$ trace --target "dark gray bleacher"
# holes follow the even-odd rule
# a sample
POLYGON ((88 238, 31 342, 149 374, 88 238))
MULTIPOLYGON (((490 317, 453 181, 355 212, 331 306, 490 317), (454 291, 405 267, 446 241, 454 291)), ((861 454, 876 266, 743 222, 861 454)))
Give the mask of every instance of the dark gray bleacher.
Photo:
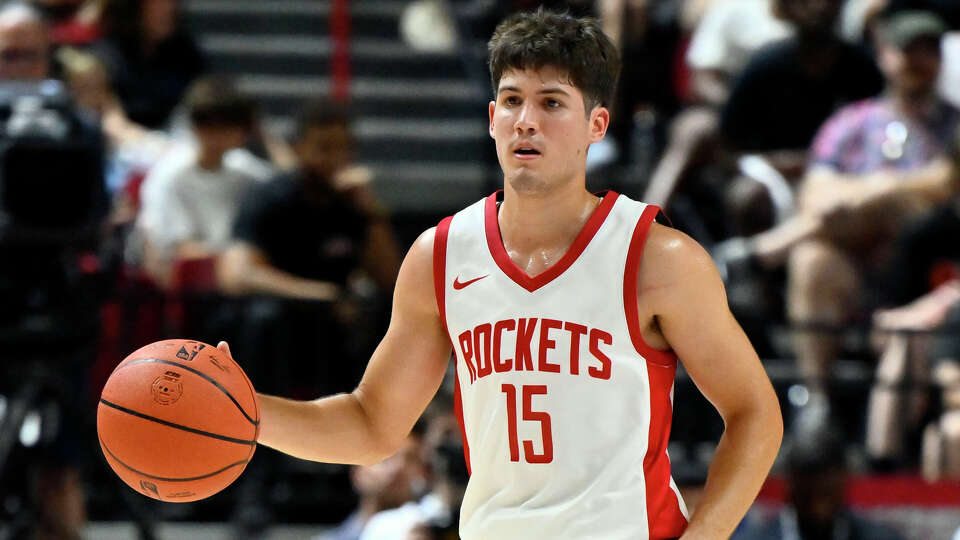
MULTIPOLYGON (((359 160, 373 167, 376 190, 383 200, 398 213, 448 213, 483 196, 488 188, 483 161, 492 144, 486 133, 486 96, 478 96, 464 76, 463 66, 457 54, 428 54, 416 52, 405 45, 399 37, 399 21, 407 0, 353 0, 350 4, 352 85, 351 98, 357 114, 356 131, 359 141, 359 160)), ((323 0, 185 0, 184 13, 215 71, 235 75, 241 87, 261 101, 268 128, 286 136, 291 131, 291 117, 304 100, 330 93, 330 61, 332 49, 328 22, 330 2, 323 0)))

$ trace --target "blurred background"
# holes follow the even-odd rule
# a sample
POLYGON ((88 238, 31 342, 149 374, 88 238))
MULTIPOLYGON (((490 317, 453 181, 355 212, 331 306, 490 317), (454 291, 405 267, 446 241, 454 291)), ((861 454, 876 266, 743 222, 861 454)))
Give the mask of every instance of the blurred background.
MULTIPOLYGON (((95 439, 95 405, 113 366, 138 347, 163 338, 225 339, 259 391, 306 399, 354 388, 388 321, 391 291, 402 255, 420 232, 502 185, 493 145, 486 132, 490 84, 484 44, 503 16, 542 5, 597 17, 624 57, 609 136, 589 150, 588 186, 661 205, 670 221, 710 250, 725 281, 731 307, 757 348, 781 398, 788 434, 773 473, 735 539, 960 539, 960 55, 960 2, 949 0, 23 0, 0 5, 0 539, 217 538, 456 539, 457 514, 467 476, 448 380, 399 454, 373 467, 353 467, 302 462, 261 446, 242 477, 218 496, 193 504, 161 504, 133 492, 108 469, 95 439)), ((670 457, 689 507, 694 507, 723 423, 681 369, 676 382, 670 457)))

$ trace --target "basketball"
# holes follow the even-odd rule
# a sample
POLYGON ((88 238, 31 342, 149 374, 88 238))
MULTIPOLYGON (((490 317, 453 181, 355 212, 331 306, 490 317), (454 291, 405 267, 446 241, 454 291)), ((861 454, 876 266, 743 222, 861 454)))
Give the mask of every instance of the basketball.
POLYGON ((189 502, 209 497, 231 484, 242 472, 254 453, 259 429, 259 409, 253 387, 242 369, 225 354, 215 347, 197 341, 174 339, 152 343, 132 353, 115 368, 104 387, 98 406, 97 429, 102 452, 113 471, 133 489, 151 498, 168 502, 189 502))

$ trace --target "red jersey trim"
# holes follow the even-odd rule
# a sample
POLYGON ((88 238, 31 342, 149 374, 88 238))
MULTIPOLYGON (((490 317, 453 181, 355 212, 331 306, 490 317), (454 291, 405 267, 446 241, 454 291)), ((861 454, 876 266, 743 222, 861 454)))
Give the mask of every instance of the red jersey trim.
POLYGON ((644 457, 643 464, 647 501, 648 534, 651 540, 680 537, 687 526, 677 495, 670 486, 670 463, 667 451, 672 420, 672 391, 678 357, 671 351, 663 351, 651 348, 643 339, 639 319, 638 294, 638 276, 641 257, 650 228, 659 211, 659 207, 648 205, 639 218, 628 249, 624 278, 624 306, 629 333, 635 349, 646 361, 650 395, 650 420, 647 451, 644 457))
POLYGON ((454 402, 455 414, 457 418, 461 434, 464 452, 464 458, 468 476, 472 475, 469 446, 466 434, 463 416, 462 402, 458 370, 454 369, 455 379, 454 402))
POLYGON ((664 366, 675 366, 677 358, 673 351, 664 351, 652 348, 643 340, 639 318, 638 295, 638 275, 641 258, 650 227, 659 211, 658 207, 649 204, 644 210, 636 225, 628 250, 624 278, 624 306, 629 334, 635 350, 649 362, 664 366))
POLYGON ((453 217, 450 216, 443 219, 437 226, 435 232, 433 256, 433 272, 435 291, 435 296, 441 321, 445 330, 447 329, 445 310, 445 284, 446 252, 448 233, 453 217))
MULTIPOLYGON (((433 258, 433 271, 435 294, 440 319, 445 332, 449 335, 446 318, 445 307, 445 279, 447 244, 449 229, 453 217, 451 216, 442 220, 437 226, 435 232, 433 258)), ((457 418, 461 434, 464 451, 464 458, 469 475, 471 471, 469 452, 469 446, 466 434, 461 401, 459 377, 455 368, 455 378, 454 411, 457 418)), ((453 354, 456 359, 455 347, 453 354)))
POLYGON ((533 292, 547 284, 559 276, 574 263, 595 235, 612 209, 618 197, 616 192, 608 191, 561 260, 539 274, 531 277, 511 260, 504 247, 499 227, 497 212, 497 198, 500 190, 487 197, 485 204, 485 229, 487 242, 490 253, 498 266, 509 278, 529 292, 533 292))
POLYGON ((681 509, 677 493, 671 488, 671 464, 667 452, 672 420, 672 391, 676 367, 646 363, 650 390, 650 422, 648 438, 648 446, 643 463, 645 483, 649 540, 656 540, 678 538, 682 535, 688 523, 681 509))

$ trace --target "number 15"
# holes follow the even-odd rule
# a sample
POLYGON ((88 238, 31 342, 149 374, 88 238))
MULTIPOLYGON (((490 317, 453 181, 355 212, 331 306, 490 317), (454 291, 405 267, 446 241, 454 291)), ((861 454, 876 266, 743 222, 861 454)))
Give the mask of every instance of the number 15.
MULTIPOLYGON (((547 412, 532 411, 532 396, 537 395, 544 395, 548 392, 546 385, 523 385, 522 390, 523 406, 522 417, 523 421, 539 421, 541 426, 543 453, 538 455, 534 449, 534 443, 530 440, 523 440, 525 462, 530 463, 551 463, 553 459, 553 451, 551 419, 547 412)), ((507 403, 508 427, 510 458, 512 462, 520 462, 517 422, 517 391, 515 386, 511 384, 502 384, 501 391, 506 394, 507 403)))

